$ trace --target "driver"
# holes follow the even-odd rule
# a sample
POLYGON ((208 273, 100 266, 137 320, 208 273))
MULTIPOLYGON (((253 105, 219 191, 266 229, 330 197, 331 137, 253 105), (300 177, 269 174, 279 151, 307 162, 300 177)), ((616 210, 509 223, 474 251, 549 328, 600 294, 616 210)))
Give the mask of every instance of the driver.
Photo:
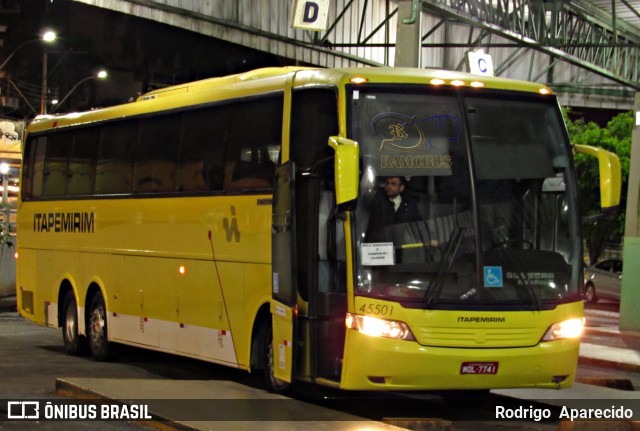
POLYGON ((419 221, 422 220, 415 201, 403 194, 405 187, 404 179, 398 176, 390 176, 385 178, 383 190, 377 190, 370 208, 370 219, 366 237, 372 242, 387 240, 385 233, 388 227, 395 224, 419 221))

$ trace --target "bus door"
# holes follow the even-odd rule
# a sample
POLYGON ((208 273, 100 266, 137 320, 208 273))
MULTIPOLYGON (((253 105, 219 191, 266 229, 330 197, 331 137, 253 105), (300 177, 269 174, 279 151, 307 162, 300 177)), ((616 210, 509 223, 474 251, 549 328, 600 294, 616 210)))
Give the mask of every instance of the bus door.
POLYGON ((306 310, 299 315, 299 330, 304 339, 304 346, 299 359, 306 364, 299 364, 301 373, 308 372, 310 380, 325 379, 335 382, 340 382, 346 330, 344 322, 347 306, 344 231, 343 219, 337 211, 333 175, 334 158, 331 157, 318 162, 308 171, 298 177, 297 184, 297 212, 296 221, 298 240, 297 254, 298 286, 301 299, 307 302, 306 310))
POLYGON ((341 373, 345 334, 344 320, 347 307, 344 231, 343 221, 337 212, 332 168, 335 159, 331 158, 320 162, 309 171, 296 174, 294 162, 287 162, 277 170, 273 206, 272 259, 273 271, 272 304, 271 308, 273 337, 272 345, 274 378, 290 383, 295 374, 305 375, 314 380, 318 378, 339 382, 341 373))
POLYGON ((296 252, 295 247, 295 164, 290 161, 277 168, 273 201, 272 238, 272 299, 271 304, 272 326, 272 360, 273 377, 284 382, 291 382, 295 359, 294 340, 295 342, 298 309, 297 304, 296 252))

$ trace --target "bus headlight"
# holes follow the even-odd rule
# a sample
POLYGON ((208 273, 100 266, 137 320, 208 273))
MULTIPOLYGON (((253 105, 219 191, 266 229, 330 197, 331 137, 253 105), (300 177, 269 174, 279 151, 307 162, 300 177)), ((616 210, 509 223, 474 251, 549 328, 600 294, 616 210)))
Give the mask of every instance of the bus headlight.
POLYGON ((374 317, 347 313, 345 321, 346 327, 350 329, 355 329, 364 334, 371 336, 416 341, 407 325, 403 322, 382 319, 374 317))
POLYGON ((577 318, 555 323, 549 327, 541 341, 549 341, 570 338, 578 338, 582 334, 584 327, 584 318, 577 318))

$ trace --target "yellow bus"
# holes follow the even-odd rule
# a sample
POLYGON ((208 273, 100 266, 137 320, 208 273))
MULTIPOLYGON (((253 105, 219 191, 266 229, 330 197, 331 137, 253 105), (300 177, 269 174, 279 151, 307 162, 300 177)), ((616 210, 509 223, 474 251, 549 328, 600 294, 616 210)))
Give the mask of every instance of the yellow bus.
MULTIPOLYGON (((88 112, 38 117, 29 126, 25 140, 18 227, 17 295, 19 314, 39 324, 61 329, 68 354, 91 353, 98 361, 113 358, 117 344, 132 345, 264 373, 269 389, 279 391, 300 380, 351 390, 483 389, 513 387, 562 388, 574 381, 583 316, 582 261, 573 155, 555 96, 544 85, 443 71, 391 68, 318 69, 293 67, 264 69, 152 91, 131 103, 88 112), (400 194, 400 208, 388 212, 392 187, 400 194)), ((600 151, 603 209, 617 206, 621 179, 616 156, 600 151)))

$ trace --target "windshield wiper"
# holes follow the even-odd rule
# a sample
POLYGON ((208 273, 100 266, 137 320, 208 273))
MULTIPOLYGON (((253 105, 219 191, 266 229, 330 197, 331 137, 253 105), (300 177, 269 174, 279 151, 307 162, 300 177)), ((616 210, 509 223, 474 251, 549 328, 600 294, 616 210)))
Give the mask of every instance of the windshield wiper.
POLYGON ((537 311, 541 309, 542 305, 540 299, 536 293, 533 287, 529 284, 527 280, 523 279, 519 274, 518 272, 518 276, 522 283, 526 288, 528 295, 532 301, 532 306, 534 311, 537 311))
POLYGON ((426 306, 430 306, 439 295, 442 289, 444 274, 449 271, 459 248, 459 247, 465 227, 458 227, 453 234, 442 259, 438 267, 438 271, 435 277, 430 282, 425 292, 424 298, 426 306))

